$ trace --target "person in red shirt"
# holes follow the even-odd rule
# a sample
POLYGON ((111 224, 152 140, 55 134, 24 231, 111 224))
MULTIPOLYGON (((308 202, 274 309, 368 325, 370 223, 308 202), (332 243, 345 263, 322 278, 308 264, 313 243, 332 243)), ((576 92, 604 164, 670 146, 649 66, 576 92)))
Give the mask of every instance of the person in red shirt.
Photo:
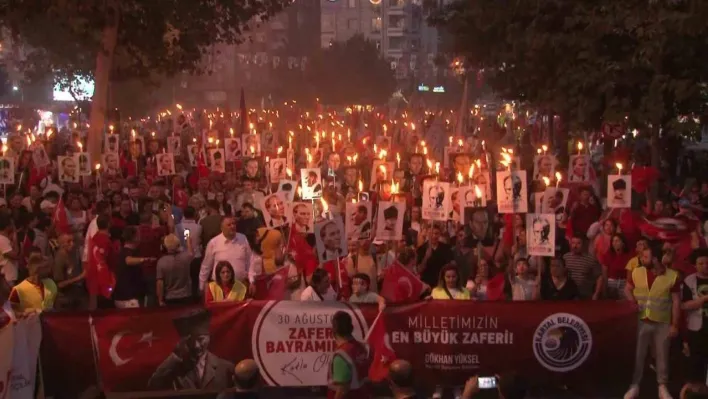
POLYGON ((570 213, 570 226, 574 234, 586 234, 591 225, 599 219, 601 215, 601 210, 597 203, 591 203, 590 199, 592 196, 590 187, 581 187, 578 201, 574 204, 570 213))
POLYGON ((611 245, 608 251, 599 259, 602 267, 603 278, 607 281, 607 294, 610 299, 624 299, 624 290, 627 275, 626 268, 627 264, 634 254, 629 249, 626 241, 623 235, 614 233, 611 237, 611 245))
POLYGON ((109 231, 111 217, 109 215, 101 214, 96 219, 98 231, 90 240, 88 253, 89 259, 85 279, 89 296, 89 305, 90 309, 101 308, 113 308, 112 295, 112 291, 115 285, 114 266, 114 262, 117 257, 118 253, 117 249, 111 239, 109 231))
POLYGON ((164 237, 174 230, 174 220, 170 212, 170 206, 163 206, 160 212, 159 221, 165 225, 155 223, 154 214, 147 208, 140 216, 140 223, 138 229, 141 240, 138 246, 138 257, 155 259, 154 260, 142 263, 144 284, 146 291, 146 295, 143 306, 154 306, 158 305, 156 293, 156 260, 162 256, 162 242, 164 237))

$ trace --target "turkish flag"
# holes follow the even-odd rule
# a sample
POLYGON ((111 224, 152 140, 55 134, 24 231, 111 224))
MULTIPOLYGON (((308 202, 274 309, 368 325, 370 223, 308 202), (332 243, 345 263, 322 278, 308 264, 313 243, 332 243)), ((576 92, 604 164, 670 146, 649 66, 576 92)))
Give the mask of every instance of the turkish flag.
POLYGON ((649 187, 652 183, 658 179, 660 175, 659 171, 655 168, 650 166, 644 166, 642 167, 635 167, 631 170, 632 184, 632 189, 638 193, 642 193, 646 192, 649 187))
POLYGON ((487 301, 502 301, 506 300, 504 292, 504 286, 506 281, 506 277, 504 272, 498 273, 487 281, 487 301))
MULTIPOLYGON (((307 242, 305 238, 299 233, 292 231, 289 235, 289 240, 287 246, 287 251, 293 258, 299 270, 303 271, 305 276, 311 275, 318 266, 318 261, 311 246, 307 242)), ((294 223, 290 228, 295 229, 294 223)))
POLYGON ((152 375, 165 358, 174 350, 179 340, 178 334, 167 312, 161 312, 150 315, 152 322, 146 324, 144 316, 131 309, 104 315, 93 319, 93 337, 97 353, 99 374, 105 391, 138 391, 145 390, 152 375), (125 385, 134 385, 129 387, 125 385))
POLYGON ((348 300, 352 293, 351 290, 351 284, 349 276, 346 270, 346 258, 340 258, 339 262, 331 261, 325 262, 322 266, 323 269, 327 271, 329 276, 332 287, 338 295, 340 299, 348 300))
POLYGON ((57 233, 62 234, 71 234, 71 229, 68 220, 66 209, 62 197, 60 197, 59 201, 54 210, 53 215, 52 221, 55 227, 57 233))
POLYGON ((254 299, 259 300, 281 300, 286 299, 288 275, 288 273, 290 266, 283 266, 276 270, 274 273, 256 277, 254 284, 256 288, 255 289, 254 299))
POLYGON ((380 294, 390 303, 399 303, 412 302, 418 300, 425 289, 425 285, 418 277, 397 261, 386 269, 384 273, 383 282, 380 294))
POLYGON ((675 243, 690 238, 691 233, 695 231, 698 221, 684 216, 679 215, 674 217, 662 217, 649 219, 645 219, 641 222, 640 227, 642 233, 651 238, 675 243))
POLYGON ((390 344, 390 339, 385 324, 385 314, 381 311, 372 324, 366 339, 369 348, 369 352, 372 356, 372 361, 368 375, 370 380, 374 382, 381 382, 387 378, 389 365, 397 358, 390 344))
POLYGON ((89 254, 88 265, 86 272, 86 282, 88 292, 93 295, 101 295, 107 298, 111 298, 113 288, 115 287, 115 277, 111 269, 110 264, 116 251, 115 251, 108 235, 100 232, 94 235, 89 242, 88 256, 89 254))
POLYGON ((175 188, 173 184, 173 189, 174 203, 178 208, 185 209, 188 205, 189 197, 186 191, 182 189, 178 188, 175 188))

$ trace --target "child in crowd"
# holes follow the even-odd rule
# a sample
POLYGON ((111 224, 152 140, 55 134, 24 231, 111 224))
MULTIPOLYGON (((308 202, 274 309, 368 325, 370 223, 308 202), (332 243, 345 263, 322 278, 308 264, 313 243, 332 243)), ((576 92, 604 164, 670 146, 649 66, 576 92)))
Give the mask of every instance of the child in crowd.
POLYGON ((356 273, 352 279, 352 294, 349 300, 352 303, 379 303, 379 310, 382 311, 385 307, 385 299, 373 292, 369 291, 369 289, 371 282, 370 278, 367 274, 361 273, 356 273))

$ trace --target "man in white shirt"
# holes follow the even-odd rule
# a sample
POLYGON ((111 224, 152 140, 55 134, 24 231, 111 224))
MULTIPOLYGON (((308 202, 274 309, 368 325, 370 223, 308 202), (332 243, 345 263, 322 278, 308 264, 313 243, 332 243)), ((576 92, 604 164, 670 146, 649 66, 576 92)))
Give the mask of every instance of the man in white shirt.
POLYGON ((310 285, 302 291, 300 298, 301 301, 336 301, 336 293, 331 286, 329 276, 326 270, 319 268, 312 273, 310 285))
POLYGON ((17 283, 18 277, 18 267, 17 263, 18 257, 18 253, 15 248, 14 241, 14 226, 10 215, 9 213, 0 216, 0 272, 3 276, 6 282, 12 287, 17 283))
MULTIPOLYGON (((234 269, 235 279, 242 280, 247 277, 249 282, 253 283, 258 271, 251 267, 252 252, 246 236, 236 232, 234 217, 225 217, 221 225, 222 233, 216 236, 209 241, 206 248, 200 270, 199 277, 199 288, 202 293, 210 277, 214 281, 214 266, 220 261, 228 261, 234 269)), ((255 287, 252 283, 249 287, 249 291, 252 296, 255 287)))

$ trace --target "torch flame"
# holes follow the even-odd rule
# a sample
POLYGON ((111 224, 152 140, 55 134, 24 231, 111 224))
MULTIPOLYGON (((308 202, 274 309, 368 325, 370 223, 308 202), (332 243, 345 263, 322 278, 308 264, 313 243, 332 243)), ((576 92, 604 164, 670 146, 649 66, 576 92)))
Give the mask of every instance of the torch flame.
POLYGON ((277 150, 277 154, 280 155, 282 153, 283 149, 282 145, 281 147, 280 145, 277 150))
POLYGON ((463 141, 462 139, 458 139, 458 146, 461 147, 463 146, 463 141))
POLYGON ((432 163, 430 159, 428 159, 426 163, 427 163, 427 165, 428 169, 432 169, 432 163))
POLYGON ((392 183, 391 188, 391 194, 399 194, 399 183, 392 183))
POLYGON ((176 108, 180 110, 180 112, 183 108, 180 104, 176 104, 176 108))
POLYGON ((547 185, 547 188, 550 184, 550 179, 548 177, 544 176, 543 175, 542 179, 546 187, 547 185))
POLYGON ((82 152, 83 148, 83 146, 81 142, 77 142, 77 144, 79 148, 80 152, 82 152))
POLYGON ((439 172, 440 168, 440 162, 436 162, 435 164, 435 168, 436 174, 437 174, 441 173, 439 172))
POLYGON ((471 164, 469 170, 468 175, 469 179, 472 179, 474 175, 474 164, 471 164))
POLYGON ((386 159, 387 153, 388 152, 384 149, 381 149, 379 153, 379 158, 382 160, 386 159))
POLYGON ((358 191, 361 192, 363 191, 363 183, 361 179, 358 182, 358 191))
POLYGON ((286 174, 290 179, 292 176, 292 170, 288 167, 286 167, 286 174))
POLYGON ((457 175, 457 179, 458 183, 462 184, 464 180, 464 178, 461 172, 458 172, 457 175))
POLYGON ((477 198, 481 198, 482 196, 482 194, 481 190, 478 185, 476 185, 474 186, 475 196, 477 198))
POLYGON ((546 146, 545 144, 541 146, 541 150, 542 149, 544 153, 547 152, 548 149, 547 144, 546 146))
POLYGON ((95 170, 98 171, 101 169, 101 165, 102 164, 98 163, 95 166, 95 170))
POLYGON ((230 136, 233 136, 234 134, 234 130, 233 128, 229 128, 230 136))
POLYGON ((506 164, 505 166, 509 166, 507 165, 511 163, 511 156, 507 153, 502 153, 503 162, 507 163, 506 164))
POLYGON ((555 175, 557 181, 560 182, 562 180, 562 176, 560 172, 556 172, 555 175))
POLYGON ((621 171, 623 168, 623 167, 622 163, 616 163, 617 170, 618 169, 621 173, 621 171))
POLYGON ((583 149, 583 144, 582 142, 578 142, 577 147, 578 151, 582 151, 583 149))
POLYGON ((329 206, 325 199, 323 198, 324 197, 320 198, 324 214, 325 213, 329 212, 329 206))

